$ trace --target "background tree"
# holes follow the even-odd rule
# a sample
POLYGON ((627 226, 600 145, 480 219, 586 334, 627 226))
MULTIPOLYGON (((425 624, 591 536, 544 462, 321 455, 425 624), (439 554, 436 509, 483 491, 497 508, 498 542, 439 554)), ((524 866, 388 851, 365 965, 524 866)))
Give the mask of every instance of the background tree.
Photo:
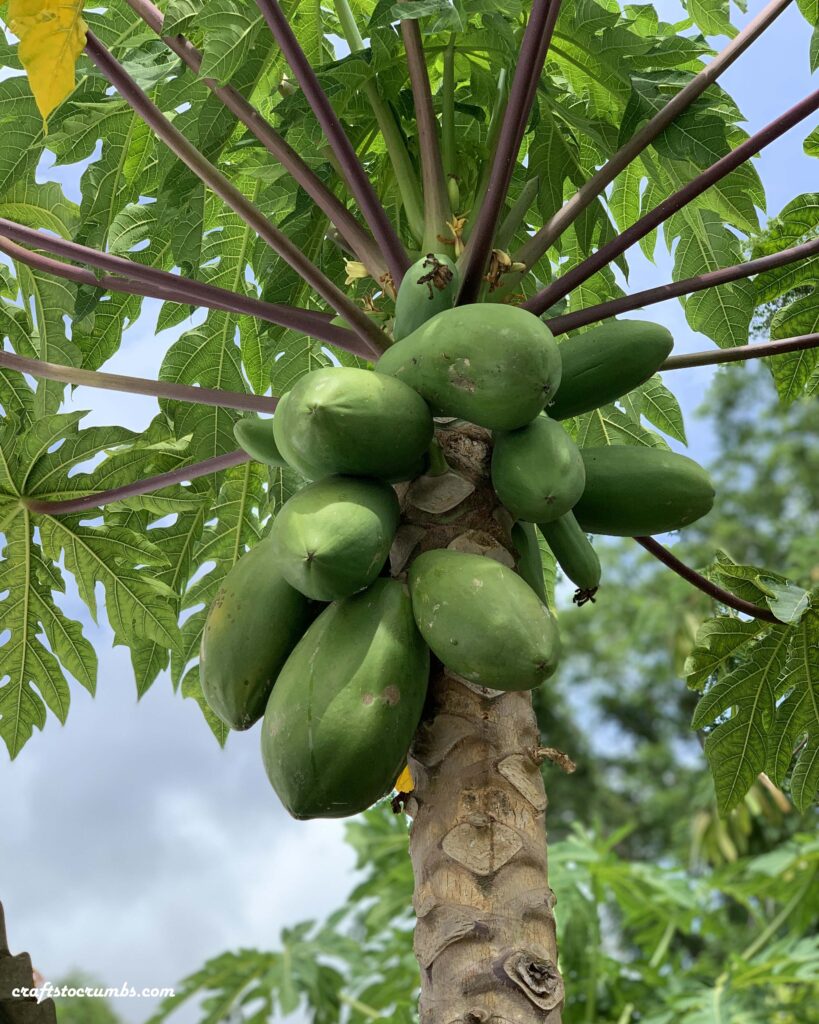
MULTIPOLYGON (((97 661, 90 646, 54 600, 68 571, 94 614, 99 582, 117 641, 129 645, 140 693, 169 665, 175 684, 202 703, 195 661, 207 604, 242 551, 257 541, 294 482, 288 474, 249 463, 231 440, 238 409, 268 411, 299 376, 334 359, 356 366, 390 344, 382 327, 412 249, 448 244, 463 266, 462 302, 504 298, 546 318, 555 332, 573 331, 661 296, 624 296, 612 271, 633 243, 651 252, 659 231, 675 255, 674 281, 661 295, 684 294, 687 320, 725 350, 701 357, 706 362, 770 354, 776 387, 785 403, 816 390, 816 198, 800 195, 785 207, 754 263, 742 264, 740 235, 752 241, 765 195, 749 158, 819 109, 816 93, 750 138, 739 128, 740 112, 714 81, 789 4, 774 1, 702 71, 707 41, 661 22, 650 7, 619 9, 596 5, 443 3, 305 5, 230 3, 227 8, 171 3, 161 13, 143 0, 85 12, 89 35, 75 7, 19 0, 8 5, 40 111, 20 77, 2 83, 10 144, 0 167, 0 246, 14 264, 3 291, 3 330, 16 354, 2 354, 4 591, 8 681, 0 691, 0 731, 13 757, 50 710, 64 720, 70 695, 65 672, 93 691, 97 661), (160 326, 179 324, 190 306, 210 308, 207 319, 170 346, 158 382, 116 379, 96 372, 115 350, 143 295, 165 300, 160 326), (141 436, 116 427, 79 429, 79 415, 58 412, 66 382, 154 393, 162 402, 157 418, 141 436), (83 173, 80 207, 32 175, 45 142, 63 163, 97 157, 83 173), (742 352, 755 309, 790 296, 771 322, 773 346, 742 352), (345 36, 351 54, 337 60, 328 39, 345 36), (73 80, 74 55, 85 49, 79 79, 73 80), (18 374, 22 369, 40 380, 34 389, 18 374)), ((816 791, 814 698, 816 617, 808 590, 772 571, 719 556, 705 577, 688 571, 653 542, 649 549, 727 607, 752 613, 749 622, 724 613, 703 625, 689 663, 689 682, 707 693, 696 708, 723 813, 739 805, 763 768, 804 810, 816 791)), ((483 963, 497 959, 512 984, 486 981, 494 1001, 527 1002, 531 1019, 557 1019, 562 996, 548 911, 539 925, 538 952, 517 950, 496 914, 483 963)), ((571 427, 581 444, 667 444, 652 427, 678 441, 684 429, 672 394, 655 378, 622 402, 579 418, 571 427)), ((473 717, 473 746, 488 766, 501 751, 479 733, 480 715, 499 730, 514 718, 518 734, 536 736, 528 698, 474 699, 444 680, 433 689, 435 707, 473 717)), ((420 879, 430 838, 470 823, 429 796, 457 791, 459 763, 453 755, 422 776, 410 809, 420 814, 413 836, 420 879)), ((428 937, 435 954, 424 977, 429 1001, 437 979, 450 1015, 466 1012, 459 968, 465 947, 451 941, 444 912, 428 937)), ((508 886, 492 881, 489 910, 507 907, 526 875, 510 857, 508 886)), ((691 20, 706 33, 732 32, 725 11, 691 7, 691 20)), ((486 809, 493 786, 518 801, 508 782, 487 770, 480 791, 486 809)), ((536 814, 528 838, 542 850, 542 814, 536 814)), ((424 751, 447 745, 431 723, 424 751)), ((531 772, 535 805, 543 809, 539 774, 531 772)), ((668 370, 697 362, 684 354, 670 359, 668 370)))

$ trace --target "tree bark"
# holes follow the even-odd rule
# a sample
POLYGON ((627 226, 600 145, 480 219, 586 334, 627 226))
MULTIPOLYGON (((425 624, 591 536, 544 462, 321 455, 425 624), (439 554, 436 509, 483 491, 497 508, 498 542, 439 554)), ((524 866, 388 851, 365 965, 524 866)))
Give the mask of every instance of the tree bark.
MULTIPOLYGON (((416 786, 405 806, 413 820, 410 847, 415 879, 414 905, 417 917, 415 948, 421 974, 420 1024, 560 1024, 564 991, 558 967, 553 894, 548 883, 545 819, 547 800, 540 769, 539 732, 529 692, 499 693, 461 680, 438 666, 433 672, 424 719, 414 741, 409 763, 416 786)), ((490 436, 478 428, 439 432, 438 440, 451 468, 475 489, 452 510, 422 512, 412 505, 416 484, 404 498, 404 520, 419 538, 418 550, 451 546, 513 561, 515 554, 510 537, 511 521, 497 500, 489 482, 490 436)))
POLYGON ((15 955, 11 954, 6 936, 3 906, 0 902, 0 1023, 5 1024, 57 1024, 56 1011, 53 999, 46 999, 39 1003, 32 997, 13 996, 12 992, 19 988, 31 989, 35 984, 31 960, 27 953, 15 955))
POLYGON ((442 672, 433 682, 428 716, 416 738, 409 764, 417 786, 407 807, 414 819, 410 847, 415 877, 414 903, 417 916, 415 950, 421 971, 420 1024, 536 1024, 559 1024, 563 1000, 563 984, 558 970, 553 895, 548 883, 545 815, 547 800, 536 756, 538 732, 529 692, 491 696, 442 672))

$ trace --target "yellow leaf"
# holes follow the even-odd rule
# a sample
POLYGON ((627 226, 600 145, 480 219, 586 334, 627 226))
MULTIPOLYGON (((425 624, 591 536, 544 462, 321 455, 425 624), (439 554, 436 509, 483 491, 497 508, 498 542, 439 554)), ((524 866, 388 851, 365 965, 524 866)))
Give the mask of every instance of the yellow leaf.
POLYGON ((87 26, 82 17, 83 0, 8 0, 8 26, 19 39, 19 56, 26 70, 33 95, 44 120, 75 88, 75 68, 76 62, 85 45, 87 26))
POLYGON ((414 781, 409 766, 407 766, 401 774, 395 784, 394 789, 400 793, 411 793, 414 789, 414 781))

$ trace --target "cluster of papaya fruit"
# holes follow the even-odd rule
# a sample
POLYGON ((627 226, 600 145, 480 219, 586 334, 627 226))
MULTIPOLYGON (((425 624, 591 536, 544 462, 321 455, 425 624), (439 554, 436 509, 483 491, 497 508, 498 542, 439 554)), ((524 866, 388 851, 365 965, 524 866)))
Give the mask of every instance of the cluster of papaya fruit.
POLYGON ((521 308, 492 304, 453 307, 458 271, 446 257, 427 256, 410 269, 397 297, 393 344, 371 370, 332 367, 308 373, 281 399, 273 420, 244 419, 235 426, 238 442, 258 461, 293 468, 309 482, 280 508, 268 536, 233 566, 209 610, 202 639, 200 666, 203 693, 214 712, 232 729, 247 729, 263 716, 262 755, 270 781, 290 813, 299 818, 348 816, 364 809, 393 789, 423 712, 432 654, 465 682, 500 691, 533 689, 554 673, 561 648, 555 620, 547 605, 537 528, 578 590, 577 603, 593 599, 600 581, 600 564, 586 534, 643 535, 678 529, 708 512, 714 497, 706 472, 690 460, 662 449, 626 447, 579 449, 561 422, 629 393, 655 373, 672 347, 666 330, 640 321, 614 322, 557 344, 545 323, 521 308), (424 550, 399 570, 389 557, 403 516, 395 485, 413 481, 430 471, 437 418, 472 423, 493 433, 491 477, 495 493, 515 523, 510 539, 518 554, 517 571, 501 560, 452 546, 424 550))

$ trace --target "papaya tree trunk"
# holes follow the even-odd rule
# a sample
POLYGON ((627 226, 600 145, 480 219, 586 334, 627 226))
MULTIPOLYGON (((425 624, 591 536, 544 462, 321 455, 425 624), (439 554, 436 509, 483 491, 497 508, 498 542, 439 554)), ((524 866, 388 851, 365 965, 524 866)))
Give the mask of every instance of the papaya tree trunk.
POLYGON ((528 691, 495 696, 440 672, 432 684, 428 718, 418 732, 409 763, 417 786, 407 809, 414 815, 410 847, 415 879, 414 903, 417 916, 415 950, 421 973, 420 1024, 559 1023, 563 1001, 563 983, 558 970, 553 895, 548 883, 545 817, 547 799, 537 760, 538 728, 528 691))
MULTIPOLYGON (((415 947, 421 975, 420 1024, 560 1024, 564 991, 557 960, 553 894, 548 882, 545 818, 547 800, 539 763, 539 733, 530 691, 502 693, 463 681, 440 667, 434 668, 424 718, 414 741, 409 761, 416 787, 405 805, 412 822, 410 848, 415 880, 414 905, 417 917, 415 947)), ((489 479, 491 441, 488 432, 474 427, 438 431, 437 439, 452 473, 428 480, 420 490, 415 484, 404 497, 405 529, 414 530, 419 550, 448 547, 477 551, 513 565, 516 555, 511 540, 511 521, 494 494, 489 479), (472 488, 465 497, 458 481, 472 488)))

